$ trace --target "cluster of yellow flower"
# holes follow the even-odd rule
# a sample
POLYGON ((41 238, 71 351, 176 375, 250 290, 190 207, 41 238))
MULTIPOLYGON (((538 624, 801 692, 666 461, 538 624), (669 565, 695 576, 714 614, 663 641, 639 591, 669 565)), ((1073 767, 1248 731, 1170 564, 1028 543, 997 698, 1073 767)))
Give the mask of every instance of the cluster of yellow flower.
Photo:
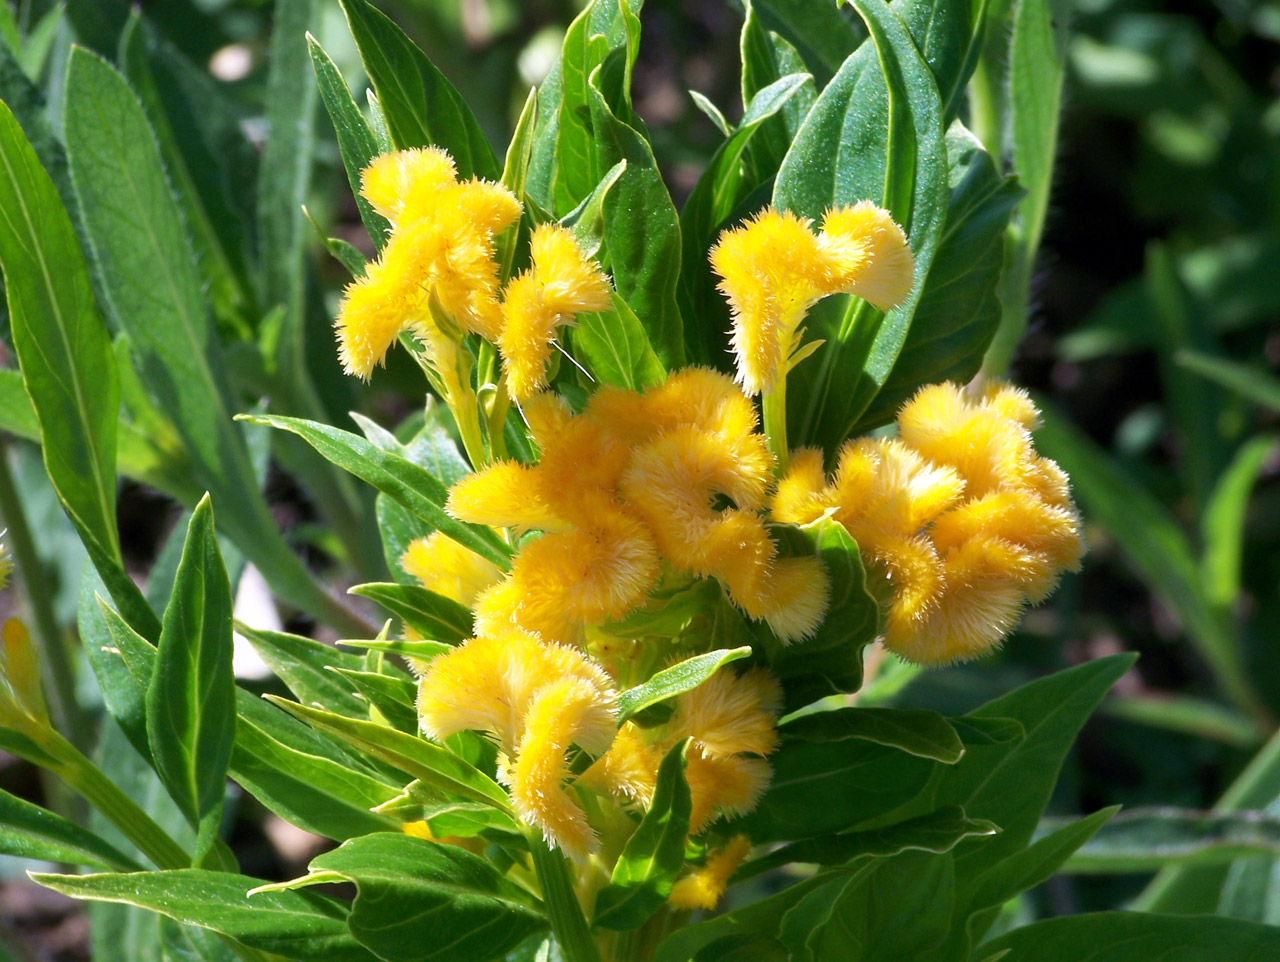
MULTIPOLYGON (((423 667, 417 703, 423 731, 437 740, 465 729, 486 732, 500 745, 499 774, 520 817, 576 859, 585 859, 600 845, 582 792, 647 809, 664 755, 687 739, 685 776, 692 796, 691 833, 702 833, 719 816, 749 812, 767 787, 783 693, 764 669, 723 670, 675 699, 670 718, 658 725, 617 724, 620 680, 634 673, 637 641, 619 625, 670 579, 714 578, 737 607, 787 644, 809 637, 821 624, 830 588, 817 556, 783 557, 767 525, 835 518, 858 544, 886 610, 885 644, 909 660, 933 665, 976 655, 1000 643, 1027 602, 1039 602, 1081 555, 1079 524, 1062 471, 1034 451, 1029 433, 1039 415, 1024 392, 997 385, 975 400, 950 383, 922 389, 898 416, 898 438, 848 441, 828 478, 820 449, 785 449, 785 376, 815 345, 803 345, 803 319, 819 297, 853 293, 884 310, 900 304, 912 290, 914 263, 905 235, 887 212, 867 202, 830 211, 816 233, 808 220, 770 209, 722 235, 710 258, 731 306, 738 381, 704 367, 679 370, 643 392, 600 386, 577 412, 548 388, 549 361, 560 329, 582 312, 608 310, 613 296, 606 276, 562 226, 544 225, 532 232, 530 268, 501 289, 495 238, 521 216, 521 204, 503 187, 477 180, 459 182, 448 154, 432 149, 387 154, 365 171, 361 192, 394 226, 382 258, 348 288, 338 324, 344 366, 366 378, 402 330, 411 331, 444 374, 447 391, 470 391, 463 334, 478 334, 501 352, 504 376, 496 390, 517 401, 539 455, 535 464, 486 457, 451 489, 446 509, 459 520, 506 530, 519 547, 508 573, 439 533, 411 544, 400 563, 427 588, 473 609, 475 636, 423 667), (753 394, 759 393, 778 433, 761 434, 753 394), (576 761, 579 749, 594 759, 585 768, 576 761)), ((676 883, 670 899, 680 907, 712 907, 751 844, 737 835, 676 883)))
POLYGON ((851 440, 840 451, 834 480, 824 475, 822 451, 810 448, 797 451, 773 498, 774 518, 803 525, 829 512, 846 528, 891 593, 886 608, 885 645, 914 663, 939 664, 978 656, 996 647, 1017 621, 1025 602, 1041 602, 1053 589, 1063 569, 1076 570, 1083 551, 1079 518, 1071 501, 1066 477, 1054 462, 1035 454, 1030 433, 1040 415, 1025 391, 993 383, 981 398, 970 400, 961 388, 949 382, 922 388, 897 416, 899 438, 851 440))

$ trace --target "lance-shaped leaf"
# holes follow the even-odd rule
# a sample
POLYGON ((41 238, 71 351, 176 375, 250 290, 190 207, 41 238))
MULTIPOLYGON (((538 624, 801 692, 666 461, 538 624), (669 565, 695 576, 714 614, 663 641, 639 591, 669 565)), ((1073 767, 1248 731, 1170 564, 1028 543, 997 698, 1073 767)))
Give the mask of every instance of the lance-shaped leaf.
POLYGON ((196 869, 74 876, 49 874, 32 874, 34 881, 73 898, 121 903, 148 909, 184 923, 222 933, 250 947, 296 959, 303 958, 326 962, 375 962, 376 957, 358 944, 347 928, 345 907, 339 902, 313 893, 288 891, 268 892, 250 897, 246 894, 257 880, 240 875, 196 869))
POLYGON ((277 676, 281 678, 299 700, 355 717, 367 717, 367 706, 329 669, 334 668, 357 669, 363 667, 363 659, 312 639, 286 633, 253 628, 239 623, 236 630, 245 637, 277 676))
POLYGON ((163 618, 163 625, 146 696, 147 733, 156 769, 170 795, 192 824, 201 826, 202 841, 210 844, 221 812, 227 768, 235 735, 235 688, 232 667, 232 629, 230 588, 214 532, 213 512, 207 495, 193 513, 172 593, 163 618))
POLYGON ((323 879, 345 879, 355 884, 357 893, 347 923, 352 936, 380 957, 405 962, 473 962, 500 957, 529 936, 547 926, 538 902, 523 888, 501 876, 487 861, 459 848, 396 833, 377 833, 348 841, 340 847, 311 861, 310 873, 323 879))
POLYGON ((779 732, 786 738, 817 742, 860 739, 896 748, 923 757, 950 764, 959 760, 964 752, 964 745, 954 729, 941 714, 931 711, 849 707, 830 711, 820 711, 798 717, 781 726, 779 732))
POLYGON ((375 90, 393 142, 400 149, 433 145, 446 149, 454 157, 460 178, 475 176, 498 181, 502 171, 493 150, 470 109, 457 91, 408 36, 384 14, 364 0, 342 0, 342 7, 363 63, 375 90))
POLYGON ((371 599, 402 620, 406 626, 417 632, 424 638, 456 645, 472 634, 472 616, 470 610, 454 600, 416 585, 407 585, 372 583, 353 587, 350 593, 371 599))
POLYGON ((0 790, 0 854, 28 859, 67 863, 102 869, 128 871, 140 866, 103 839, 58 815, 0 790))
POLYGON ((491 529, 459 522, 448 515, 444 509, 449 490, 427 470, 392 452, 384 450, 355 434, 323 424, 296 418, 263 415, 242 417, 250 422, 269 425, 299 435, 327 459, 374 486, 444 534, 504 568, 509 566, 511 550, 491 529))
POLYGON ((624 692, 619 699, 619 724, 656 704, 695 688, 711 677, 722 667, 730 662, 749 657, 753 651, 748 645, 732 649, 722 649, 690 657, 657 673, 644 683, 624 692))
POLYGON ((688 835, 691 806, 690 790, 684 776, 687 740, 671 747, 661 763, 651 804, 640 824, 627 842, 615 865, 610 882, 597 894, 593 924, 607 929, 626 930, 637 928, 665 903, 684 861, 685 842, 688 835))

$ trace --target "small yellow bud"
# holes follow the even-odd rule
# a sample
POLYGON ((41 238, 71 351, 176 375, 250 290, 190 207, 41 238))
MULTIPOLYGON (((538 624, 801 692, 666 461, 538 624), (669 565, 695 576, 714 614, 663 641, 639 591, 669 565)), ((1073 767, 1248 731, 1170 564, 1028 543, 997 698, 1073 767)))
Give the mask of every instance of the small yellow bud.
POLYGON ((714 910, 730 880, 750 852, 751 842, 747 836, 739 834, 730 839, 723 848, 708 856, 704 865, 694 870, 674 884, 668 900, 673 906, 683 909, 697 909, 714 910))

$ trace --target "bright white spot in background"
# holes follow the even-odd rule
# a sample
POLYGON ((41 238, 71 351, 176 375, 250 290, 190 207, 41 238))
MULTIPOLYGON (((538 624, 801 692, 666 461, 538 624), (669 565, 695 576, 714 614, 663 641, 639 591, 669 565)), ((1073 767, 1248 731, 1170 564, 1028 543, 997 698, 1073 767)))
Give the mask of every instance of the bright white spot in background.
POLYGON ((560 27, 548 26, 537 32, 520 53, 517 59, 517 68, 521 79, 524 84, 531 86, 541 85, 550 71, 560 53, 563 40, 564 32, 560 27))
MULTIPOLYGON (((247 565, 240 579, 233 607, 233 617, 250 627, 263 630, 282 631, 283 624, 265 579, 255 566, 247 565)), ((258 680, 269 678, 273 672, 245 637, 237 633, 233 637, 233 671, 236 678, 258 680)))
POLYGON ((214 52, 209 61, 209 70, 214 77, 225 82, 232 82, 240 80, 247 76, 252 68, 252 53, 244 44, 232 43, 214 52))

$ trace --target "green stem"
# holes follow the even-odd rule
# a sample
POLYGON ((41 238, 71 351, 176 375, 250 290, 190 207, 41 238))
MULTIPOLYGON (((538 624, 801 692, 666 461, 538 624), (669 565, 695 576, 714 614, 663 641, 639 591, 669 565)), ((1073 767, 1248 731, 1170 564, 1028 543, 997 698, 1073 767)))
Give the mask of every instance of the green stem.
POLYGON ((972 75, 968 88, 971 129, 995 161, 998 168, 1003 168, 1003 139, 1001 102, 1000 65, 984 51, 972 75))
POLYGON ((786 379, 784 374, 778 380, 774 388, 764 393, 762 398, 763 424, 770 451, 775 455, 779 473, 785 472, 789 464, 789 457, 787 435, 786 379))
POLYGON ((52 605, 52 592, 44 589, 45 575, 9 465, 7 445, 0 441, 0 515, 8 529, 8 539, 33 616, 46 686, 51 719, 55 727, 77 746, 83 746, 91 730, 87 716, 76 699, 72 649, 67 635, 60 631, 52 605))
POLYGON ((600 958, 581 907, 576 896, 566 860, 560 852, 549 849, 537 831, 530 833, 529 842, 538 879, 541 887, 544 904, 555 937, 560 947, 565 962, 600 962, 600 958))
POLYGON ((189 856, 167 833, 112 782, 86 757, 57 733, 49 732, 40 745, 58 760, 57 774, 116 827, 149 859, 160 869, 179 869, 191 866, 189 856))

